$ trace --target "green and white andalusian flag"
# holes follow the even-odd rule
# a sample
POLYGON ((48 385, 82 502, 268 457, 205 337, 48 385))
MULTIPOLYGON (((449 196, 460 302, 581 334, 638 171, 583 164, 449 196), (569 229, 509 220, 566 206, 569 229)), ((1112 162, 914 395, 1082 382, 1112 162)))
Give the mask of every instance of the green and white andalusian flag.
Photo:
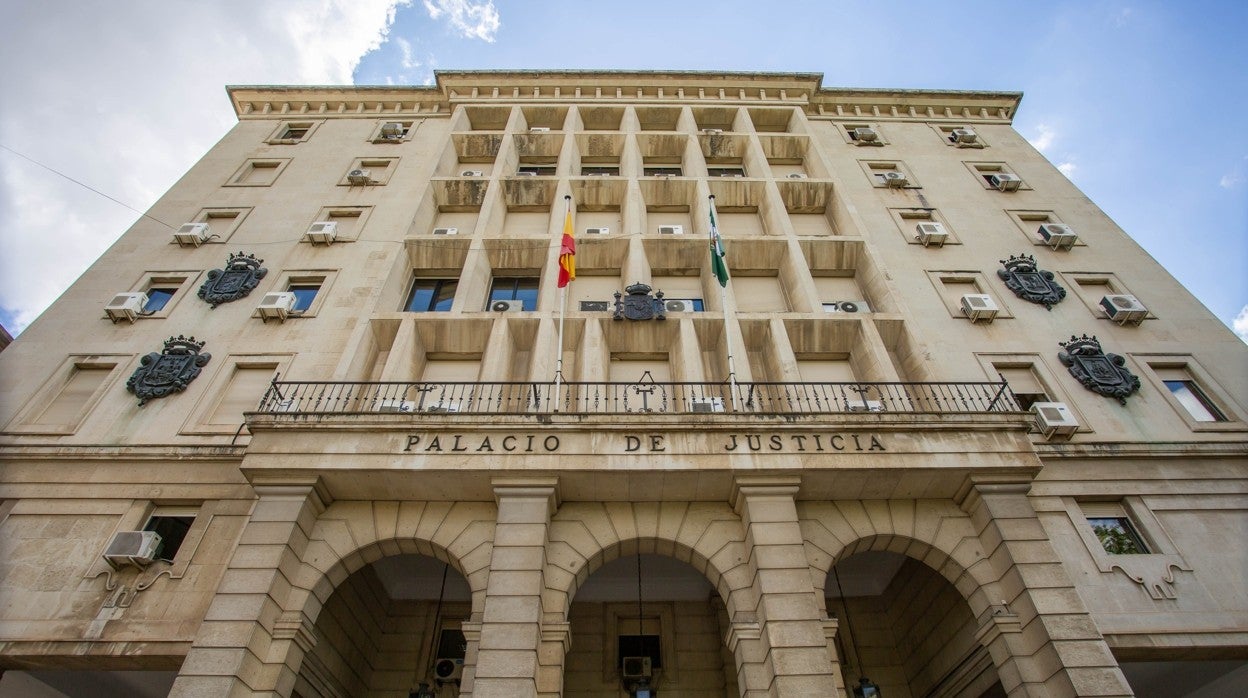
POLYGON ((727 286, 729 275, 725 260, 725 253, 722 240, 717 227, 717 216, 713 194, 710 198, 710 251, 712 270, 722 288, 727 286))

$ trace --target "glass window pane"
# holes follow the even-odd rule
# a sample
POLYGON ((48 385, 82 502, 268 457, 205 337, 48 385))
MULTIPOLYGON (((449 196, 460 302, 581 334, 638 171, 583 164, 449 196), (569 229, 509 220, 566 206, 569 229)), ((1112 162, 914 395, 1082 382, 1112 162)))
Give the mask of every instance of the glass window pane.
POLYGON ((436 291, 436 280, 422 279, 416 279, 413 283, 409 296, 405 305, 404 310, 410 312, 425 312, 429 310, 436 291))
POLYGON ((296 296, 295 311, 308 311, 319 290, 319 285, 291 285, 288 290, 296 296))
POLYGON ((1090 525, 1107 552, 1113 554, 1143 554, 1149 551, 1126 517, 1095 517, 1088 519, 1090 525))
POLYGON ((177 288, 152 288, 145 291, 148 297, 148 301, 144 306, 143 311, 147 313, 153 313, 162 310, 176 293, 177 288))
POLYGON ((444 312, 451 310, 452 304, 457 287, 457 280, 441 280, 432 302, 432 310, 444 312))
POLYGON ((1165 384, 1172 394, 1196 422, 1210 422, 1225 421, 1225 417, 1219 412, 1192 381, 1184 380, 1165 380, 1165 384))

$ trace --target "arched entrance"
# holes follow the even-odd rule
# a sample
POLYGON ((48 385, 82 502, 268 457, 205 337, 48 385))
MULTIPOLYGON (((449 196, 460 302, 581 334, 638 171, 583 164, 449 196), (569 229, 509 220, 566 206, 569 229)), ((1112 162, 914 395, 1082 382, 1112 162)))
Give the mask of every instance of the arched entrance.
POLYGON ((969 603, 946 578, 919 560, 892 551, 865 551, 840 559, 829 573, 824 589, 829 615, 837 619, 836 646, 846 687, 858 686, 862 677, 869 678, 887 698, 994 698, 1005 695, 989 652, 977 639, 978 624, 969 603))
POLYGON ((383 557, 356 570, 337 586, 324 604, 314 624, 315 644, 302 660, 292 697, 315 698, 334 696, 360 696, 406 698, 424 682, 438 696, 458 696, 458 677, 462 670, 466 647, 460 625, 470 615, 472 598, 469 584, 462 574, 441 560, 415 553, 383 557))

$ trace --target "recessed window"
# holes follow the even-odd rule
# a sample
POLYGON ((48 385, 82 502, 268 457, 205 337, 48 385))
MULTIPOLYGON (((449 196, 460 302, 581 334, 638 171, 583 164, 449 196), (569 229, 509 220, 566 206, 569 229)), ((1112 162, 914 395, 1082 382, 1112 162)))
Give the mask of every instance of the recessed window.
POLYGON ((1217 408, 1194 381, 1189 379, 1169 379, 1162 381, 1176 400, 1196 422, 1214 422, 1227 421, 1226 417, 1217 408))
POLYGON ((376 186, 385 185, 397 168, 398 158, 359 158, 352 163, 338 184, 342 186, 376 186))
POLYGON ((156 558, 169 562, 173 561, 195 519, 195 515, 166 515, 157 513, 151 516, 142 530, 158 533, 162 541, 156 551, 156 558))
POLYGON ((410 138, 414 131, 413 127, 414 121, 384 121, 379 123, 370 140, 375 143, 401 143, 410 138))
POLYGON ((652 671, 662 669, 662 657, 660 635, 619 635, 618 640, 618 656, 621 661, 621 672, 627 676, 631 672, 635 672, 634 668, 623 666, 627 658, 649 657, 650 661, 650 667, 652 671))
POLYGON ((619 166, 601 166, 595 165, 593 166, 583 166, 581 169, 581 176, 619 176, 619 166))
POLYGON ((963 124, 933 124, 932 126, 947 146, 962 148, 982 149, 986 146, 981 133, 973 127, 963 124))
POLYGON ((81 356, 71 356, 32 398, 16 419, 8 425, 7 430, 16 432, 68 434, 75 432, 103 394, 120 373, 121 362, 130 357, 81 356))
POLYGON ((894 222, 905 240, 910 244, 939 248, 944 246, 962 244, 955 231, 945 218, 935 208, 921 207, 897 208, 890 209, 894 222))
POLYGON ((288 287, 288 291, 294 295, 296 300, 292 311, 302 313, 308 311, 311 307, 321 287, 319 282, 310 282, 292 283, 288 287))
POLYGON ((1005 163, 980 163, 966 162, 966 167, 976 175, 982 186, 986 189, 1008 192, 1016 191, 1020 189, 1030 189, 1017 174, 1012 171, 1005 163))
POLYGON ((403 309, 408 312, 445 312, 451 309, 458 283, 457 279, 439 279, 415 278, 403 309))
POLYGON ((142 309, 146 313, 155 313, 164 309, 165 307, 178 291, 177 287, 156 287, 147 289, 146 293, 148 300, 142 309))
POLYGON ((1128 517, 1124 515, 1118 516, 1088 516, 1087 521, 1106 552, 1114 555, 1125 554, 1147 554, 1149 550, 1128 517))
POLYGON ((521 176, 554 176, 556 172, 556 167, 552 166, 523 165, 517 168, 517 174, 521 176))
POLYGON ((1049 394, 1040 381, 1031 365, 993 365, 999 376, 1004 379, 1015 396, 1020 408, 1029 412, 1035 402, 1053 402, 1049 394))
POLYGON ((537 309, 538 284, 539 280, 535 278, 525 277, 515 278, 495 278, 492 283, 487 309, 491 307, 495 301, 522 301, 524 311, 532 311, 537 309))
POLYGON ((744 177, 746 173, 744 168, 739 166, 730 166, 722 167, 708 167, 708 177, 744 177))
POLYGON ((843 130, 843 134, 848 142, 857 146, 882 146, 886 143, 879 129, 875 125, 868 123, 847 123, 842 125, 843 130))
POLYGON ((233 174, 225 186, 271 186, 290 161, 286 159, 275 159, 273 160, 249 160, 233 174))
POLYGON ((343 206, 339 207, 322 207, 314 220, 309 222, 309 226, 321 222, 334 222, 334 242, 340 242, 353 241, 357 239, 371 212, 371 207, 363 206, 343 206))
POLYGON ((647 166, 643 168, 643 176, 666 176, 677 177, 682 176, 683 172, 681 167, 671 166, 647 166))
MULTIPOLYGON (((206 223, 209 227, 209 237, 201 244, 221 244, 227 242, 241 224, 251 209, 247 208, 204 208, 189 222, 206 223)), ((176 240, 171 237, 170 244, 178 244, 176 240)))
POLYGON ((282 123, 270 136, 266 142, 272 145, 290 145, 308 140, 318 123, 313 121, 292 121, 282 123))
POLYGON ((871 179, 873 186, 880 188, 919 188, 915 178, 901 162, 864 161, 860 163, 867 174, 871 179))

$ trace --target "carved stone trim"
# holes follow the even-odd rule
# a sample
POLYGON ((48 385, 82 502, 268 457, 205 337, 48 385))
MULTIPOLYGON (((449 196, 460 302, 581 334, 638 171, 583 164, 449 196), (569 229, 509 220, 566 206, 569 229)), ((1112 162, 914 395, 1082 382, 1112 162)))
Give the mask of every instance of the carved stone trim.
POLYGON ((997 271, 997 275, 1015 295, 1029 302, 1044 305, 1048 311, 1067 296, 1067 291, 1055 281, 1053 272, 1037 269, 1034 256, 1024 254, 1016 257, 1012 255, 1006 260, 1000 260, 1004 268, 997 271))
POLYGON ((313 623, 299 611, 284 611, 274 623, 272 638, 279 640, 293 640, 298 647, 306 654, 314 648, 317 641, 315 635, 313 623))
POLYGON ((267 274, 267 269, 260 267, 264 260, 240 252, 229 255, 225 268, 209 270, 206 281, 201 285, 197 295, 215 309, 218 305, 245 297, 252 291, 267 274))
POLYGON ((143 406, 152 399, 183 391, 200 373, 202 369, 211 360, 211 355, 200 351, 206 342, 197 342, 193 336, 188 338, 181 335, 165 340, 163 352, 150 352, 140 360, 140 365, 128 380, 126 386, 127 390, 140 398, 139 407, 143 406))
POLYGON ((1121 404, 1126 405, 1126 397, 1139 390, 1141 384, 1140 379, 1125 368, 1125 359, 1117 354, 1105 353, 1096 337, 1084 334, 1080 338, 1072 335, 1070 341, 1058 343, 1066 350, 1058 353, 1058 358, 1068 369, 1072 376, 1088 389, 1102 395, 1116 398, 1121 404))

